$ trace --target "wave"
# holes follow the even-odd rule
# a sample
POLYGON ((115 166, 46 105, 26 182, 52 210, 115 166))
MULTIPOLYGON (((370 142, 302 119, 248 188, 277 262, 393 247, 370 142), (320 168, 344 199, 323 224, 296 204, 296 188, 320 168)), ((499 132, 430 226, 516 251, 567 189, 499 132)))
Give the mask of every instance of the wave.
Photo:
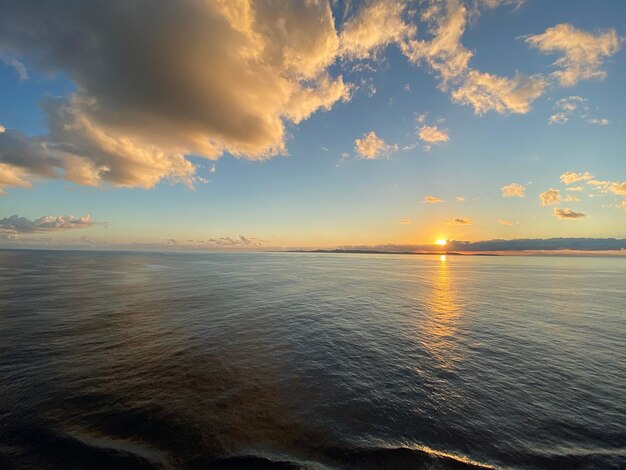
POLYGON ((242 469, 249 470, 265 470, 380 469, 439 469, 468 470, 494 468, 463 458, 428 449, 392 448, 359 448, 341 447, 318 449, 301 457, 261 452, 243 453, 232 455, 173 455, 137 441, 89 434, 84 432, 58 432, 39 426, 27 428, 23 427, 9 439, 0 439, 0 468, 12 470, 43 468, 109 469, 161 469, 176 468, 230 470, 242 469))
MULTIPOLYGON (((313 470, 358 469, 369 470, 402 469, 449 470, 484 470, 498 467, 472 460, 466 457, 435 450, 427 447, 354 447, 344 446, 310 449, 303 454, 298 453, 288 454, 251 450, 229 455, 212 455, 193 452, 183 455, 179 452, 173 454, 140 441, 83 432, 56 432, 49 428, 36 426, 14 430, 13 439, 4 437, 0 439, 0 469, 15 470, 42 468, 105 469, 166 469, 175 468, 229 470, 313 470)), ((572 469, 594 468, 613 469, 624 468, 626 454, 624 450, 581 452, 533 454, 515 460, 519 468, 572 469)))

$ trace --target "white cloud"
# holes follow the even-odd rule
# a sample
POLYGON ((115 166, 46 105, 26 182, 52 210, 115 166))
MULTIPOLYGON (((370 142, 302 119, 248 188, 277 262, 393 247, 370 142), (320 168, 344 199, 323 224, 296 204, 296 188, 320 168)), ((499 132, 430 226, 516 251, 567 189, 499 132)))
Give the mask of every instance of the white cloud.
POLYGON ((527 0, 478 0, 481 4, 488 8, 494 8, 498 7, 502 5, 514 5, 515 9, 521 7, 527 0))
POLYGON ((589 118, 587 121, 588 123, 596 125, 600 125, 604 126, 609 124, 610 123, 608 119, 604 118, 589 118))
POLYGON ((549 124, 562 124, 568 121, 575 110, 582 104, 587 100, 579 96, 570 96, 565 98, 560 99, 555 103, 554 108, 557 112, 555 114, 551 115, 548 121, 549 124))
POLYGON ((589 115, 589 109, 586 99, 579 96, 568 96, 557 101, 554 106, 556 112, 549 117, 548 124, 563 124, 565 123, 575 116, 583 119, 587 122, 594 125, 609 125, 609 120, 605 118, 594 118, 589 115))
POLYGON ((28 80, 29 78, 27 70, 23 63, 16 59, 16 58, 9 55, 5 54, 0 51, 0 61, 4 62, 7 65, 14 68, 18 75, 21 82, 28 80))
POLYGON ((616 53, 620 46, 620 41, 615 30, 611 29, 597 34, 589 33, 578 29, 568 24, 559 24, 547 29, 544 33, 526 37, 526 42, 543 53, 560 53, 564 55, 555 61, 554 65, 560 68, 552 74, 562 85, 567 87, 575 85, 578 81, 594 78, 603 79, 607 74, 601 68, 605 59, 616 53))
POLYGON ((430 195, 428 195, 423 198, 423 202, 426 203, 431 204, 442 203, 446 201, 438 197, 430 195))
POLYGON ((385 143, 383 139, 378 137, 374 131, 371 131, 363 136, 361 139, 357 139, 354 141, 355 145, 355 150, 360 158, 370 160, 376 159, 384 156, 389 157, 390 153, 397 150, 397 145, 390 146, 385 143))
POLYGON ((558 203, 561 199, 559 190, 552 188, 540 194, 539 197, 541 201, 541 206, 546 206, 558 203))
MULTIPOLYGON (((564 184, 569 185, 575 182, 587 180, 594 178, 588 171, 582 173, 578 173, 569 171, 560 175, 560 179, 564 184)), ((569 190, 574 190, 573 188, 569 190)))
POLYGON ((573 220, 582 218, 586 216, 583 212, 577 212, 567 208, 563 209, 559 208, 553 208, 553 215, 560 219, 568 219, 573 220))
POLYGON ((521 198, 525 197, 525 186, 515 183, 511 183, 511 184, 503 186, 501 189, 503 197, 508 198, 513 197, 517 197, 521 198))

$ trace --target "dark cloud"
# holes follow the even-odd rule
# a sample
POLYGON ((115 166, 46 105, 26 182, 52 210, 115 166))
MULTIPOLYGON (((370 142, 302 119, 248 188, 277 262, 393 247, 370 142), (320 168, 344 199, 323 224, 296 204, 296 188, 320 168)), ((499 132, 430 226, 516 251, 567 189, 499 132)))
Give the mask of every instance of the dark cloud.
POLYGON ((208 244, 221 247, 253 246, 262 246, 263 240, 253 237, 246 237, 241 235, 238 237, 226 237, 214 238, 207 240, 208 244))
POLYGON ((0 54, 16 62, 21 58, 47 74, 65 73, 77 88, 70 96, 45 100, 42 106, 48 122, 49 135, 29 139, 18 133, 0 132, 0 163, 23 169, 32 177, 61 177, 83 184, 152 187, 163 177, 193 185, 195 168, 184 156, 193 153, 213 160, 226 152, 249 158, 261 159, 285 152, 286 124, 300 122, 319 109, 329 109, 335 102, 349 97, 349 88, 340 77, 331 77, 326 69, 335 61, 339 43, 328 2, 231 2, 183 0, 86 1, 42 2, 36 0, 0 1, 0 54))
POLYGON ((472 221, 470 219, 466 218, 456 218, 449 222, 450 225, 471 225, 472 223, 472 221))
POLYGON ((558 208, 554 208, 553 213, 557 218, 564 219, 578 219, 582 218, 586 216, 583 212, 577 212, 571 209, 566 208, 564 209, 558 208))
POLYGON ((17 215, 13 215, 0 220, 0 237, 7 239, 17 239, 20 234, 34 234, 85 228, 91 227, 94 223, 90 216, 76 217, 70 215, 60 216, 45 216, 35 220, 31 220, 17 215))

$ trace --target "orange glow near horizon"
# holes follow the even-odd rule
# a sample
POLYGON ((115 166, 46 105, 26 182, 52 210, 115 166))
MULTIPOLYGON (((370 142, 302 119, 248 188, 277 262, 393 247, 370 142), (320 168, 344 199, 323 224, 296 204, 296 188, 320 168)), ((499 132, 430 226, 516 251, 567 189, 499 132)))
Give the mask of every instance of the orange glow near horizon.
POLYGON ((441 246, 445 246, 447 244, 447 240, 445 239, 439 239, 435 241, 435 244, 441 246))

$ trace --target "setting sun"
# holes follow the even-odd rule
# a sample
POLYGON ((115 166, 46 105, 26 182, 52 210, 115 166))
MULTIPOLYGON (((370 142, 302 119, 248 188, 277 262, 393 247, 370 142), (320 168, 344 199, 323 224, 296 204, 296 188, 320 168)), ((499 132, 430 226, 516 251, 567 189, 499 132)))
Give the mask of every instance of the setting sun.
POLYGON ((445 239, 440 239, 436 240, 435 244, 441 246, 445 246, 447 244, 447 240, 445 239))

